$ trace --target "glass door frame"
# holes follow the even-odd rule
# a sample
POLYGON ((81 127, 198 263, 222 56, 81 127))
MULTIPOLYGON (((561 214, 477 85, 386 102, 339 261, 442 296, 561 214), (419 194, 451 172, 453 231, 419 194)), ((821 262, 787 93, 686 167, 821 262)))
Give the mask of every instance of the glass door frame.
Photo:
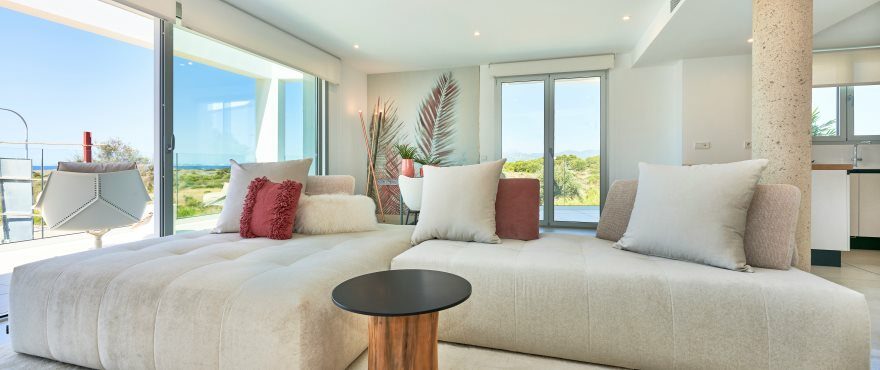
POLYGON ((607 71, 586 71, 584 72, 574 72, 497 77, 495 83, 495 114, 497 142, 499 143, 496 156, 502 159, 502 134, 503 130, 502 103, 502 85, 506 83, 529 82, 543 82, 544 92, 544 120, 543 124, 544 134, 544 185, 543 204, 544 218, 540 222, 540 226, 595 229, 599 222, 586 222, 556 221, 554 211, 555 207, 553 191, 554 187, 555 155, 554 151, 555 141, 555 80, 562 80, 580 78, 599 78, 600 84, 600 203, 600 214, 603 209, 608 187, 607 123, 607 71))

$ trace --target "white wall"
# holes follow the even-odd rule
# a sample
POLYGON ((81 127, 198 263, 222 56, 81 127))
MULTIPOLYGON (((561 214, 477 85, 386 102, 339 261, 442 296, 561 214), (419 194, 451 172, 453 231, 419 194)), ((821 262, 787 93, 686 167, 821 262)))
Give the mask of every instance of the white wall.
POLYGON ((479 116, 478 120, 479 126, 479 156, 480 162, 500 159, 500 128, 496 121, 495 102, 495 78, 489 73, 489 65, 481 65, 479 68, 479 116))
POLYGON ((360 194, 364 194, 367 175, 367 163, 366 152, 361 131, 362 131, 358 115, 358 110, 369 111, 367 103, 367 75, 343 62, 341 73, 341 83, 337 85, 331 85, 329 92, 330 105, 328 135, 329 140, 328 151, 328 160, 329 174, 343 174, 355 176, 356 181, 355 191, 360 194))
POLYGON ((751 55, 740 55, 682 60, 682 160, 684 164, 723 163, 751 159, 751 149, 744 147, 744 143, 751 140, 751 55), (694 149, 695 142, 710 142, 710 149, 694 149))
POLYGON ((681 129, 681 63, 660 66, 632 68, 632 57, 629 53, 617 56, 615 67, 609 71, 608 82, 608 98, 607 147, 609 184, 618 179, 633 179, 638 177, 638 162, 646 162, 664 164, 682 164, 681 150, 681 129))

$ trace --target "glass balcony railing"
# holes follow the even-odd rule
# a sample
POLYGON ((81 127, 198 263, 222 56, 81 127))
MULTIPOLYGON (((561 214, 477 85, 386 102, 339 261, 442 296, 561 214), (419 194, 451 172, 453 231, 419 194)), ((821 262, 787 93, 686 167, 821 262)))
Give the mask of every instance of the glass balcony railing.
MULTIPOLYGON (((30 144, 27 152, 21 144, 0 144, 0 244, 32 241, 46 238, 77 234, 77 232, 52 230, 45 225, 38 210, 34 209, 34 205, 52 172, 56 170, 58 161, 82 161, 82 146, 75 144, 30 144)), ((148 164, 138 164, 151 199, 153 195, 152 188, 152 166, 148 164)), ((152 221, 153 206, 151 201, 145 212, 143 222, 152 221)), ((153 229, 149 226, 148 234, 153 229)))

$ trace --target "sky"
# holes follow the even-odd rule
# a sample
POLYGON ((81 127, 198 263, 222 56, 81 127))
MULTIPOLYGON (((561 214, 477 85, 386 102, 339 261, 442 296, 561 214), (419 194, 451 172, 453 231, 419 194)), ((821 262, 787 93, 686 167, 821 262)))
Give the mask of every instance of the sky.
MULTIPOLYGON (((598 78, 580 79, 556 80, 554 93, 555 101, 555 141, 554 150, 558 155, 568 152, 598 154, 600 147, 600 87, 598 78)), ((524 154, 541 156, 544 151, 544 82, 536 82, 502 83, 502 156, 507 157, 511 160, 518 160, 524 154)))
MULTIPOLYGON (((869 85, 867 86, 855 86, 853 96, 854 100, 853 107, 853 122, 855 123, 854 132, 855 135, 880 135, 880 85, 869 85)), ((820 88, 814 88, 812 92, 812 105, 814 109, 818 109, 819 115, 817 122, 821 124, 837 118, 838 89, 835 87, 822 87, 820 88)))
MULTIPOLYGON (((153 54, 151 50, 79 30, 0 7, 0 107, 12 109, 20 113, 28 121, 30 141, 82 143, 82 131, 92 131, 94 141, 102 141, 112 137, 120 137, 134 146, 144 155, 151 156, 153 151, 153 54)), ((0 112, 0 141, 24 141, 25 131, 18 118, 7 112, 0 112)), ((52 146, 45 149, 45 163, 50 166, 61 160, 68 160, 81 151, 81 147, 69 146, 52 146)), ((1 145, 0 156, 20 158, 25 154, 23 147, 1 145)), ((30 157, 35 159, 34 165, 39 165, 39 146, 31 145, 30 157)))
MULTIPOLYGON (((153 50, 0 7, 0 47, 4 51, 0 60, 0 107, 14 109, 28 121, 30 141, 81 144, 83 131, 91 131, 94 143, 117 137, 138 149, 143 156, 152 158, 154 150, 154 59, 153 50)), ((175 159, 179 165, 226 165, 230 158, 245 162, 253 162, 257 137, 256 112, 256 79, 234 73, 176 56, 174 60, 174 124, 176 147, 175 159)), ((303 81, 285 82, 286 158, 302 158, 302 111, 303 81)), ((59 161, 70 160, 83 150, 77 145, 59 146, 31 145, 29 154, 34 166, 40 165, 41 153, 45 166, 53 166, 59 161)), ((0 110, 0 141, 25 141, 24 127, 15 115, 0 110)), ((24 145, 0 145, 0 157, 21 158, 25 156, 24 145)), ((143 18, 143 22, 152 23, 151 19, 143 18)))

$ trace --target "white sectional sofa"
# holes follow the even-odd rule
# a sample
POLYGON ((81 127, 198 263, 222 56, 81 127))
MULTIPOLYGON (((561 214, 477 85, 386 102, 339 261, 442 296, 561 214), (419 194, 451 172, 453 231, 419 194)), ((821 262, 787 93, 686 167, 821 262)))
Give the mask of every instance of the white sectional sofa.
MULTIPOLYGON (((243 239, 237 233, 213 234, 198 232, 142 241, 49 259, 17 267, 13 272, 10 295, 10 326, 14 351, 93 368, 124 369, 344 369, 367 347, 366 318, 334 307, 329 294, 338 283, 362 274, 389 269, 391 259, 410 247, 411 226, 381 225, 378 231, 323 235, 295 235, 291 240, 243 239)), ((309 178, 309 193, 352 192, 353 177, 320 179, 309 178)))
POLYGON ((866 369, 869 365, 869 315, 864 295, 797 269, 785 270, 756 269, 754 273, 738 272, 686 262, 641 255, 612 248, 611 242, 587 236, 542 234, 540 239, 527 242, 508 240, 496 245, 434 240, 415 246, 392 260, 392 269, 432 269, 458 274, 473 284, 471 299, 441 314, 439 340, 630 368, 650 369, 693 368, 804 369, 866 369))
POLYGON ((10 307, 12 346, 15 351, 92 368, 125 369, 268 369, 287 368, 310 369, 342 369, 361 354, 367 345, 366 318, 334 307, 329 295, 334 286, 357 275, 388 269, 391 258, 408 248, 412 227, 384 225, 380 231, 316 236, 299 236, 282 241, 263 238, 243 239, 236 234, 209 234, 201 232, 139 242, 55 258, 17 267, 12 276, 10 307))
MULTIPOLYGON (((473 291, 470 300, 441 314, 439 338, 444 341, 630 368, 651 369, 691 368, 696 369, 868 369, 870 354, 870 319, 864 295, 797 269, 783 270, 756 268, 754 273, 733 271, 699 264, 637 254, 613 248, 613 242, 589 236, 545 234, 532 241, 504 240, 499 245, 439 240, 426 241, 393 258, 392 269, 432 269, 458 274, 472 283, 473 291)), ((779 208, 786 202, 796 202, 797 197, 775 197, 769 191, 766 203, 779 208)), ((630 212, 623 211, 622 229, 626 228, 630 212)))

